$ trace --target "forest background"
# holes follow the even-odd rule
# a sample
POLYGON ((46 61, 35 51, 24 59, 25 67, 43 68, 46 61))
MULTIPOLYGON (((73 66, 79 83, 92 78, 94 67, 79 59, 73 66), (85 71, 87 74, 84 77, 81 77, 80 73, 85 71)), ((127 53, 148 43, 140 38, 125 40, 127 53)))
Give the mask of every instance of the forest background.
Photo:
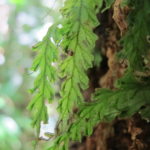
MULTIPOLYGON (((48 28, 53 22, 58 20, 59 16, 59 8, 61 4, 61 0, 23 0, 0 0, 0 123, 0 150, 25 150, 33 148, 33 142, 35 139, 35 133, 31 125, 31 118, 29 117, 29 113, 26 108, 28 103, 31 99, 31 95, 28 91, 33 85, 33 80, 35 77, 37 75, 29 70, 31 66, 35 53, 31 50, 33 45, 42 39, 46 33, 48 28)), ((56 116, 55 111, 49 112, 54 116, 51 121, 51 126, 54 126, 56 116)))

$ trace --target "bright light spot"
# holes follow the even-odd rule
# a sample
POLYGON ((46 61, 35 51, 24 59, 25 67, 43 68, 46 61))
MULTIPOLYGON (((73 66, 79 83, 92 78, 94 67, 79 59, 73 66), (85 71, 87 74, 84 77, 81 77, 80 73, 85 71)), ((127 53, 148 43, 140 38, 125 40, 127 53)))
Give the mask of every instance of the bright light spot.
POLYGON ((31 40, 31 35, 26 33, 23 33, 19 35, 19 42, 23 45, 31 45, 33 42, 32 38, 31 40))
POLYGON ((57 66, 57 63, 53 62, 50 64, 55 67, 57 66))
POLYGON ((48 23, 44 25, 41 29, 37 29, 39 30, 36 34, 36 39, 39 41, 41 41, 46 34, 48 30, 48 28, 54 23, 52 22, 50 23, 48 23))
POLYGON ((19 129, 17 124, 12 118, 8 117, 4 117, 3 119, 3 123, 9 132, 17 134, 15 133, 18 133, 19 129))
POLYGON ((9 11, 10 9, 8 5, 3 4, 1 5, 0 6, 0 21, 1 19, 0 24, 0 33, 4 35, 8 32, 8 19, 9 11))
POLYGON ((25 25, 24 24, 32 26, 36 24, 36 21, 34 17, 24 12, 20 13, 19 12, 17 19, 17 20, 21 25, 25 25))
POLYGON ((40 71, 39 70, 32 72, 34 71, 29 70, 29 74, 33 77, 37 77, 39 75, 40 71))
POLYGON ((42 3, 43 1, 43 5, 48 6, 50 8, 54 9, 58 8, 58 4, 60 4, 55 0, 43 0, 42 3))
POLYGON ((6 4, 6 0, 0 0, 0 5, 5 4, 6 4))
POLYGON ((3 65, 5 62, 5 58, 3 54, 0 54, 0 65, 3 65))
POLYGON ((58 28, 62 28, 63 27, 61 23, 60 25, 59 23, 58 28))
POLYGON ((53 44, 55 44, 55 42, 53 38, 51 36, 50 39, 53 44))
POLYGON ((21 85, 22 81, 23 80, 21 75, 17 73, 13 75, 12 80, 13 84, 16 86, 17 86, 21 85))
POLYGON ((56 119, 53 117, 51 117, 50 119, 49 117, 48 124, 43 124, 45 123, 41 122, 41 125, 39 137, 41 137, 47 140, 48 139, 50 138, 46 136, 45 133, 55 134, 53 133, 55 133, 56 119))

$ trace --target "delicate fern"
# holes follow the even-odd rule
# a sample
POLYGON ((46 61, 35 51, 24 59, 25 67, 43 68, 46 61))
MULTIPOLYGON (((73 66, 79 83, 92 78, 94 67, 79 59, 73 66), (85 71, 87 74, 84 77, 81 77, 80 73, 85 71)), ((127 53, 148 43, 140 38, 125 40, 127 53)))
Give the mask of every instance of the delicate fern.
MULTIPOLYGON (((149 90, 150 92, 150 81, 142 82, 135 78, 134 79, 132 74, 128 73, 127 75, 118 81, 118 85, 119 89, 113 91, 108 89, 101 89, 97 90, 94 96, 94 101, 90 103, 86 103, 81 106, 79 112, 74 121, 64 133, 55 140, 54 146, 53 146, 48 150, 67 150, 68 140, 76 140, 81 141, 82 137, 84 136, 91 135, 93 131, 93 129, 99 122, 106 121, 111 121, 115 119, 117 117, 127 117, 131 116, 137 112, 143 112, 140 114, 144 114, 146 110, 143 111, 142 107, 146 106, 150 106, 150 100, 149 102, 150 95, 149 90)), ((150 115, 146 117, 150 117, 150 115)))
MULTIPOLYGON (((33 98, 28 107, 32 111, 32 115, 34 119, 33 122, 33 126, 36 126, 39 133, 40 123, 42 121, 47 121, 47 110, 44 102, 48 99, 50 103, 53 98, 54 94, 53 87, 52 88, 54 80, 55 82, 56 70, 52 65, 53 62, 56 62, 57 58, 57 42, 53 43, 52 39, 50 37, 57 41, 56 34, 60 35, 59 40, 61 36, 62 37, 60 46, 68 56, 62 62, 60 66, 61 73, 61 77, 65 79, 62 85, 61 92, 61 99, 59 103, 59 109, 61 118, 69 116, 69 114, 74 106, 83 101, 83 97, 81 91, 88 88, 88 78, 86 74, 88 68, 92 67, 93 58, 92 51, 94 47, 96 39, 96 35, 94 34, 92 30, 98 23, 96 16, 97 10, 103 5, 103 0, 100 1, 96 0, 87 0, 89 1, 81 0, 74 1, 72 0, 67 0, 63 9, 61 10, 63 18, 61 31, 55 29, 56 25, 50 28, 47 34, 42 41, 37 44, 37 45, 33 48, 39 52, 33 63, 32 68, 33 71, 40 71, 34 83, 34 87, 31 91, 35 94, 33 98)), ((106 6, 108 9, 112 3, 112 0, 110 1, 105 0, 106 6)))
POLYGON ((97 38, 92 29, 98 25, 98 21, 96 17, 96 14, 99 9, 103 12, 111 7, 115 0, 66 0, 64 6, 61 10, 63 19, 61 21, 62 28, 58 30, 57 25, 52 26, 42 41, 38 43, 35 49, 39 51, 38 55, 34 61, 32 68, 33 71, 40 71, 35 81, 34 87, 32 91, 35 95, 28 108, 32 111, 33 119, 34 117, 33 124, 39 130, 41 121, 47 121, 47 113, 45 103, 46 100, 52 101, 54 96, 53 85, 57 76, 56 69, 52 64, 52 63, 57 61, 58 52, 57 45, 60 47, 60 56, 62 59, 59 66, 59 72, 62 83, 60 94, 61 97, 59 101, 58 110, 60 113, 60 121, 64 120, 65 124, 60 124, 59 129, 60 131, 54 140, 49 150, 68 150, 69 142, 76 140, 81 141, 83 136, 91 135, 94 127, 101 121, 110 121, 118 117, 128 117, 139 111, 144 118, 149 118, 148 108, 150 107, 149 97, 150 83, 149 79, 136 76, 135 70, 140 70, 144 71, 143 64, 149 51, 149 43, 146 38, 150 35, 150 30, 149 26, 150 22, 148 17, 150 13, 148 7, 150 6, 150 2, 148 1, 141 2, 140 0, 132 1, 134 0, 126 0, 126 3, 131 7, 135 7, 129 15, 128 20, 129 22, 128 31, 122 40, 123 51, 121 52, 129 62, 129 67, 127 73, 119 80, 117 82, 115 90, 103 89, 97 90, 93 97, 94 101, 87 103, 84 102, 84 98, 82 94, 83 90, 88 89, 88 78, 87 73, 88 69, 92 67, 94 58, 93 49, 97 38), (75 117, 73 113, 73 107, 78 107, 78 112, 75 117), (139 30, 142 26, 143 30, 139 30))
POLYGON ((42 121, 46 122, 48 117, 47 114, 47 109, 45 105, 45 101, 48 100, 50 103, 52 100, 54 95, 53 84, 56 78, 56 70, 52 63, 56 62, 57 58, 57 47, 52 41, 52 39, 50 39, 52 33, 54 36, 55 28, 53 25, 48 31, 47 35, 43 38, 44 39, 33 47, 34 50, 38 51, 38 54, 33 63, 31 70, 39 72, 34 83, 34 88, 30 90, 34 95, 33 99, 32 100, 28 106, 28 109, 32 111, 33 123, 32 121, 33 126, 37 127, 37 131, 39 132, 40 126, 41 121, 42 121))
POLYGON ((144 59, 148 54, 150 46, 149 41, 148 43, 147 38, 150 34, 150 29, 149 24, 150 26, 150 21, 149 17, 150 13, 149 6, 150 8, 150 1, 146 0, 147 1, 135 0, 128 0, 128 4, 131 9, 133 9, 129 15, 128 19, 129 25, 129 29, 127 33, 123 39, 123 49, 124 51, 122 52, 128 60, 129 62, 130 67, 134 70, 139 70, 144 71, 144 59), (140 60, 142 61, 139 61, 140 60))
POLYGON ((73 106, 77 105, 83 101, 83 97, 81 91, 79 90, 84 90, 89 87, 88 86, 88 78, 86 72, 88 68, 92 67, 93 58, 92 51, 93 51, 96 39, 96 35, 94 34, 92 30, 98 23, 97 19, 96 18, 96 12, 98 11, 95 11, 96 6, 99 6, 98 1, 88 0, 79 0, 75 1, 73 0, 70 0, 66 1, 65 6, 61 11, 62 11, 63 19, 64 19, 62 25, 63 25, 62 32, 64 35, 61 44, 61 46, 67 54, 66 58, 62 62, 60 66, 61 72, 61 77, 65 79, 62 85, 61 92, 61 97, 62 97, 59 103, 59 109, 61 117, 62 118, 67 117, 68 115, 72 110, 73 106))

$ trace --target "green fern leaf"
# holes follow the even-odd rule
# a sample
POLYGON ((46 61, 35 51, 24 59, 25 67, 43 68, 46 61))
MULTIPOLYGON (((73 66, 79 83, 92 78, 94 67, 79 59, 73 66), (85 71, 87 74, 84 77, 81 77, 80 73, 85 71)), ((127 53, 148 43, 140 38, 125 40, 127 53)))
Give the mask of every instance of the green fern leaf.
MULTIPOLYGON (((82 137, 91 135, 93 131, 93 129, 99 122, 106 121, 111 121, 115 119, 117 117, 129 117, 138 112, 140 112, 143 117, 149 117, 149 114, 148 109, 142 109, 142 107, 146 106, 150 106, 150 100, 149 102, 150 92, 149 94, 150 88, 150 81, 142 82, 135 78, 132 73, 127 73, 124 77, 119 80, 118 85, 119 89, 113 91, 108 89, 98 89, 93 97, 94 101, 80 105, 80 110, 79 112, 72 123, 58 138, 55 142, 54 147, 52 147, 48 150, 62 150, 60 147, 64 145, 66 140, 73 141, 81 141, 82 137)), ((69 149, 64 149, 67 150, 69 149)))
POLYGON ((150 29, 149 24, 150 26, 150 21, 149 17, 150 13, 149 9, 150 5, 150 1, 146 1, 136 0, 137 1, 131 0, 132 1, 128 1, 128 6, 132 8, 132 10, 129 15, 128 19, 129 25, 129 29, 127 33, 123 38, 122 43, 123 41, 123 52, 120 52, 128 59, 130 67, 133 70, 138 70, 143 71, 147 68, 146 67, 144 64, 144 59, 148 57, 146 56, 150 57, 149 56, 150 45, 147 39, 147 38, 150 34, 150 29), (139 61, 140 60, 142 61, 139 61))
POLYGON ((31 90, 34 95, 34 96, 31 102, 29 103, 28 108, 31 111, 33 119, 32 125, 37 128, 38 133, 39 133, 41 120, 42 121, 46 122, 48 118, 47 113, 47 109, 45 104, 46 100, 50 102, 52 102, 52 100, 54 96, 53 83, 55 82, 56 76, 56 70, 52 63, 56 62, 58 53, 56 43, 55 45, 51 39, 50 39, 52 35, 56 36, 54 33, 55 25, 51 27, 50 28, 47 34, 43 39, 43 40, 34 46, 33 49, 37 51, 38 53, 37 57, 35 59, 31 68, 31 70, 36 71, 38 72, 38 76, 36 78, 34 82, 34 88, 32 89, 31 90))
POLYGON ((83 101, 83 97, 80 90, 84 90, 88 88, 88 83, 87 70, 92 67, 93 59, 93 49, 97 38, 96 37, 92 30, 97 24, 98 26, 98 21, 96 17, 96 12, 95 8, 97 4, 98 7, 98 1, 84 0, 79 0, 75 1, 71 0, 67 0, 64 7, 61 11, 64 18, 62 25, 63 38, 62 40, 61 47, 63 47, 65 54, 66 52, 66 56, 65 58, 60 65, 60 67, 61 71, 60 76, 65 79, 62 85, 61 90, 61 96, 62 98, 60 100, 58 109, 62 118, 67 117, 69 117, 68 113, 69 114, 74 106, 77 105, 83 101))
POLYGON ((105 8, 100 12, 103 12, 109 9, 115 1, 116 0, 104 0, 105 4, 105 8))

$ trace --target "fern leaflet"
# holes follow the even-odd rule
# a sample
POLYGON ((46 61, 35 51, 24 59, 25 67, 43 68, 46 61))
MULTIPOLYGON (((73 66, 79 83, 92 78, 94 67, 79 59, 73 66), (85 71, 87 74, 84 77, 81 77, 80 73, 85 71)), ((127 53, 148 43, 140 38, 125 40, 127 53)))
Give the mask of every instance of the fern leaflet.
POLYGON ((83 97, 81 91, 81 90, 85 90, 88 86, 88 78, 86 74, 88 68, 92 67, 93 58, 92 51, 94 47, 96 36, 93 32, 92 30, 98 23, 97 19, 96 18, 96 13, 95 8, 97 4, 98 6, 98 1, 86 0, 79 0, 75 1, 71 0, 67 0, 64 7, 61 11, 62 11, 63 19, 64 19, 62 25, 63 26, 62 30, 63 36, 64 34, 62 41, 61 46, 64 50, 67 56, 66 56, 65 60, 63 60, 60 66, 61 70, 61 77, 65 79, 62 85, 61 92, 61 97, 58 110, 60 111, 61 118, 67 117, 68 115, 71 111, 73 107, 74 106, 82 102, 83 101, 83 97))
POLYGON ((54 36, 55 26, 53 26, 49 28, 49 29, 46 36, 44 37, 42 41, 38 43, 34 46, 34 51, 35 49, 38 53, 38 54, 35 59, 31 68, 31 70, 36 71, 38 72, 38 76, 36 78, 34 84, 34 88, 30 91, 35 95, 30 103, 29 102, 28 109, 31 110, 33 119, 32 125, 37 128, 38 133, 39 133, 41 120, 42 121, 46 122, 48 118, 47 113, 47 109, 45 103, 47 99, 50 103, 52 101, 54 94, 53 86, 52 86, 56 78, 56 70, 52 63, 56 62, 57 58, 57 46, 52 41, 52 39, 50 39, 52 33, 54 36))
POLYGON ((82 137, 84 136, 91 135, 93 131, 93 129, 99 122, 106 121, 111 121, 115 119, 117 117, 129 117, 133 115, 134 113, 139 112, 144 116, 142 117, 146 117, 150 118, 150 114, 145 113, 149 110, 141 108, 145 106, 150 106, 150 100, 149 102, 150 92, 149 94, 150 88, 150 81, 147 82, 143 81, 142 82, 135 78, 133 78, 133 74, 127 73, 125 77, 124 77, 118 81, 118 85, 119 89, 113 91, 108 89, 101 89, 97 90, 93 98, 94 100, 93 102, 89 103, 82 104, 80 107, 80 110, 74 121, 72 123, 60 136, 55 139, 54 144, 53 146, 48 149, 49 150, 68 150, 68 148, 66 148, 68 144, 68 140, 71 141, 81 141, 82 137))
POLYGON ((150 22, 149 16, 150 14, 149 8, 150 6, 150 1, 146 1, 136 0, 137 1, 132 0, 130 1, 128 1, 128 5, 133 9, 129 15, 128 19, 129 25, 129 29, 127 33, 123 38, 122 43, 123 41, 123 50, 121 53, 128 59, 130 67, 132 70, 136 70, 143 71, 146 69, 150 69, 146 67, 146 63, 145 62, 147 58, 149 62, 149 55, 150 43, 149 43, 147 38, 150 34, 150 26, 149 28, 150 22), (142 30, 139 30, 140 29, 142 30), (139 61, 140 60, 142 61, 139 61))

